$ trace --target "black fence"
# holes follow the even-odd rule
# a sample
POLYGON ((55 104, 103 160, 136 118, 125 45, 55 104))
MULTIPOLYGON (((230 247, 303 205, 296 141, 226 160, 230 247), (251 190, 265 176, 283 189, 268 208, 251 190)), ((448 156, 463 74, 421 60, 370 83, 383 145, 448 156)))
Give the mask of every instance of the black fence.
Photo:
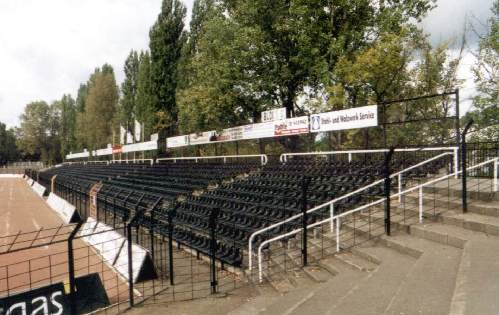
MULTIPOLYGON (((90 217, 106 225, 107 230, 88 230, 80 224, 59 227, 51 234, 46 230, 6 237, 2 258, 45 246, 60 247, 58 252, 52 252, 40 258, 41 264, 34 259, 22 271, 15 260, 0 267, 3 276, 0 280, 0 295, 12 295, 18 292, 39 287, 42 283, 56 284, 67 279, 69 306, 74 305, 78 294, 77 284, 81 276, 97 278, 108 298, 101 298, 105 303, 97 307, 111 313, 118 313, 137 304, 162 303, 199 298, 218 292, 227 292, 243 286, 250 280, 284 281, 283 273, 301 273, 303 266, 318 264, 321 259, 341 251, 348 250, 363 242, 380 239, 392 230, 407 229, 409 224, 418 223, 421 217, 437 219, 441 211, 448 211, 463 203, 459 191, 462 186, 462 175, 448 177, 425 187, 422 202, 419 189, 394 197, 382 200, 387 194, 410 189, 433 179, 451 174, 455 169, 455 159, 451 153, 429 165, 425 165, 399 177, 374 185, 365 193, 319 209, 310 215, 305 210, 316 195, 307 193, 306 182, 297 182, 276 194, 261 200, 262 209, 270 205, 277 211, 260 214, 259 220, 251 220, 249 211, 243 217, 233 210, 229 199, 220 194, 215 198, 202 199, 211 193, 207 186, 203 193, 195 190, 173 196, 147 193, 147 187, 137 179, 132 184, 99 185, 96 175, 86 174, 80 181, 56 176, 49 181, 40 174, 26 172, 52 188, 53 192, 75 205, 83 223, 90 217), (251 255, 247 250, 247 237, 256 223, 266 227, 275 221, 275 215, 296 207, 296 203, 303 204, 301 217, 288 221, 278 228, 268 230, 257 237, 251 255), (106 248, 112 247, 118 238, 126 240, 120 248, 126 258, 106 262, 106 248), (134 243, 146 252, 148 259, 135 261, 134 243), (89 246, 88 239, 100 234, 114 235, 97 243, 89 246), (329 222, 330 217, 346 213, 365 204, 363 209, 329 222), (248 279, 244 272, 251 258, 253 262, 253 271, 248 279), (134 275, 137 263, 145 263, 142 274, 134 275), (44 270, 45 278, 37 278, 38 270, 44 270), (212 201, 225 199, 223 206, 212 201), (258 252, 262 260, 256 261, 258 252), (15 276, 25 280, 13 280, 15 276), (285 235, 277 240, 271 239, 285 235)), ((493 168, 491 163, 469 171, 468 187, 470 198, 494 195, 493 168)), ((470 166, 498 156, 499 143, 470 143, 465 153, 470 166)), ((399 168, 404 168, 420 161, 439 155, 442 151, 417 150, 393 152, 392 160, 396 160, 399 168)), ((319 155, 315 158, 333 161, 354 161, 357 165, 374 160, 381 162, 387 158, 386 152, 356 154, 319 155)), ((380 179, 397 170, 379 171, 380 179)), ((246 198, 256 198, 254 193, 248 192, 246 198)), ((113 175, 103 175, 104 181, 120 173, 113 175)), ((297 155, 289 159, 301 159, 297 155)), ((81 313, 77 308, 72 313, 81 313)), ((340 189, 337 193, 347 193, 340 189)))

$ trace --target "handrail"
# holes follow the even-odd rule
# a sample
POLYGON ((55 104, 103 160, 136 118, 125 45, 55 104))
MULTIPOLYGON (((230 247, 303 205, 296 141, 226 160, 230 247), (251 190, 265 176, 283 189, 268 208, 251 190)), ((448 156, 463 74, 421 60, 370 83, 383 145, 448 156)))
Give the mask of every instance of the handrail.
POLYGON ((82 162, 86 165, 86 164, 90 164, 94 163, 96 164, 103 163, 107 165, 109 165, 109 161, 86 161, 82 162))
MULTIPOLYGON (((318 155, 329 155, 344 154, 348 154, 350 162, 353 154, 372 153, 379 153, 388 152, 390 149, 367 149, 365 150, 352 150, 330 151, 323 151, 307 152, 289 153, 285 153, 281 154, 280 159, 281 162, 286 162, 288 156, 297 156, 318 155)), ((452 151, 456 152, 458 149, 458 147, 432 147, 428 148, 400 148, 393 150, 396 152, 405 152, 426 151, 452 151)))
MULTIPOLYGON (((340 248, 339 235, 340 219, 344 217, 381 203, 385 201, 387 198, 382 198, 375 201, 337 215, 333 215, 329 218, 311 224, 306 226, 307 229, 327 223, 331 223, 333 227, 336 220, 336 251, 339 252, 340 248)), ((408 189, 402 192, 395 193, 389 197, 393 198, 416 190, 420 190, 419 199, 419 221, 422 222, 422 188, 432 184, 446 179, 462 173, 462 169, 456 173, 448 174, 408 189)), ((303 228, 299 228, 284 234, 280 235, 268 240, 263 241, 260 245, 257 252, 258 258, 258 267, 259 281, 263 282, 262 267, 262 256, 261 252, 263 247, 270 243, 287 237, 298 233, 303 230, 303 228)), ((496 157, 467 168, 466 170, 469 171, 490 163, 494 162, 493 188, 494 192, 498 192, 498 175, 499 157, 496 157)), ((250 260, 249 259, 251 265, 251 251, 249 252, 250 260)))
POLYGON ((115 163, 117 162, 121 164, 121 162, 126 162, 127 165, 130 161, 133 165, 134 164, 138 162, 142 162, 149 161, 152 166, 154 163, 154 159, 149 159, 143 158, 145 159, 139 158, 141 159, 118 159, 108 161, 111 163, 115 163))
MULTIPOLYGON (((384 179, 380 179, 358 189, 310 209, 306 211, 309 213, 313 212, 330 205, 330 211, 332 217, 334 208, 333 207, 335 203, 344 199, 352 196, 384 182, 384 179)), ((261 229, 251 234, 248 241, 249 263, 249 270, 252 271, 252 245, 253 241, 256 236, 274 228, 294 220, 301 217, 304 214, 300 213, 288 218, 284 220, 273 224, 267 227, 261 229)), ((390 178, 397 176, 399 177, 399 192, 402 188, 401 183, 402 178, 400 176, 404 173, 433 161, 447 155, 455 153, 446 152, 436 156, 400 171, 390 175, 390 178)))
MULTIPOLYGON (((258 262, 259 278, 260 284, 263 280, 262 273, 262 257, 261 252, 263 247, 268 244, 275 241, 285 238, 292 235, 297 234, 303 230, 303 228, 299 228, 284 234, 280 235, 273 238, 265 241, 261 243, 257 251, 258 262)), ((330 221, 336 220, 339 227, 338 221, 340 218, 362 210, 380 203, 384 202, 386 198, 381 198, 381 199, 359 207, 349 211, 342 213, 330 218, 311 224, 306 227, 307 229, 312 228, 316 226, 321 225, 330 221)), ((339 236, 339 230, 337 227, 336 234, 337 239, 338 241, 339 236)), ((339 241, 336 242, 336 250, 339 251, 339 241)))
POLYGON ((156 162, 161 161, 165 161, 169 160, 174 162, 175 164, 177 160, 195 160, 197 164, 199 159, 200 160, 205 159, 221 159, 223 158, 225 164, 227 159, 228 158, 239 158, 256 157, 260 157, 261 161, 262 166, 263 165, 267 164, 268 160, 268 156, 265 154, 252 154, 250 155, 233 155, 217 156, 213 156, 191 157, 184 157, 162 158, 158 158, 157 157, 156 162))

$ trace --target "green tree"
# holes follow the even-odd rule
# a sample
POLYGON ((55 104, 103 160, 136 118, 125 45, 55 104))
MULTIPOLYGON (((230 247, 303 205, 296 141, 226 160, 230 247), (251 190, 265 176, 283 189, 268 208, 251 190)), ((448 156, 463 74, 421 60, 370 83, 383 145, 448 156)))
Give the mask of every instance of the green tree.
POLYGON ((113 140, 112 138, 115 127, 114 123, 116 115, 118 99, 118 90, 113 73, 108 73, 102 72, 95 75, 93 83, 89 87, 85 106, 84 121, 84 132, 86 141, 89 150, 99 149, 104 147, 113 140))
MULTIPOLYGON (((368 104, 382 104, 386 101, 452 91, 462 83, 457 77, 457 72, 461 59, 461 54, 455 58, 450 58, 448 54, 448 42, 432 48, 420 31, 404 28, 399 34, 392 32, 383 34, 371 45, 358 50, 354 55, 340 57, 332 74, 334 83, 327 88, 328 95, 327 102, 314 104, 316 112, 360 106, 368 104)), ((380 123, 387 122, 393 125, 387 125, 387 144, 399 145, 418 144, 425 140, 431 143, 444 143, 452 140, 453 122, 445 117, 450 117, 454 112, 455 103, 451 97, 442 97, 380 106, 380 123), (419 120, 427 120, 428 124, 418 123, 396 123, 419 120)), ((382 128, 374 129, 353 130, 346 133, 356 147, 362 144, 384 146, 382 128)), ((341 135, 345 133, 337 132, 335 138, 337 145, 343 145, 341 135)))
POLYGON ((86 109, 87 98, 89 93, 89 89, 94 85, 97 77, 101 75, 110 75, 114 77, 114 70, 110 64, 104 64, 101 68, 97 67, 94 71, 90 76, 86 83, 81 83, 77 93, 76 104, 76 121, 75 134, 76 142, 74 150, 79 151, 89 147, 88 139, 87 134, 88 127, 92 122, 87 120, 86 109))
POLYGON ((246 39, 251 48, 244 61, 252 72, 253 92, 258 94, 265 93, 270 95, 274 101, 272 105, 285 106, 290 114, 304 111, 297 106, 297 98, 309 91, 317 91, 324 85, 331 84, 331 74, 340 58, 351 55, 364 47, 371 45, 378 36, 388 31, 397 33, 403 25, 413 19, 419 19, 431 8, 432 0, 388 1, 381 2, 364 0, 341 1, 309 0, 280 0, 276 1, 256 0, 226 0, 227 10, 238 25, 249 29, 246 39))
POLYGON ((182 132, 188 132, 232 126, 241 123, 248 123, 251 118, 256 119, 264 103, 271 100, 265 95, 257 95, 252 92, 252 85, 255 81, 251 79, 251 72, 247 64, 240 62, 251 49, 247 41, 246 29, 241 28, 230 18, 223 14, 223 6, 212 7, 202 26, 202 33, 197 33, 198 39, 195 52, 190 58, 188 67, 190 80, 188 86, 178 90, 179 122, 182 132))
POLYGON ((155 117, 156 113, 153 100, 153 89, 151 79, 151 64, 149 52, 141 52, 139 59, 139 65, 137 85, 136 106, 136 112, 138 120, 144 123, 144 134, 147 140, 151 133, 156 132, 155 123, 155 117))
POLYGON ((19 153, 17 149, 16 142, 15 134, 13 129, 7 129, 5 124, 0 122, 0 165, 3 165, 9 162, 17 160, 19 157, 19 153))
POLYGON ((475 80, 477 87, 478 93, 473 100, 473 110, 466 116, 474 119, 479 132, 474 133, 473 137, 478 140, 489 140, 494 141, 499 138, 499 1, 497 0, 493 4, 492 11, 494 16, 489 19, 487 26, 488 26, 487 33, 481 37, 477 54, 476 53, 477 61, 473 69, 475 80))
POLYGON ((55 102, 52 106, 56 106, 60 114, 60 128, 59 132, 61 145, 61 156, 64 157, 70 152, 76 149, 76 117, 77 113, 76 102, 69 94, 62 96, 61 100, 55 102))
POLYGON ((178 67, 178 80, 177 89, 184 89, 193 83, 196 68, 191 66, 192 59, 199 50, 198 42, 204 33, 204 24, 206 20, 208 20, 218 6, 216 5, 214 0, 195 0, 193 5, 189 30, 186 41, 182 48, 181 55, 178 67))
POLYGON ((132 50, 128 56, 125 62, 124 69, 125 78, 121 86, 121 90, 122 96, 120 102, 120 114, 119 121, 124 127, 128 126, 128 130, 131 131, 133 130, 134 122, 134 118, 136 118, 137 110, 137 90, 138 86, 139 64, 139 57, 136 51, 132 50))
POLYGON ((24 109, 24 113, 20 117, 21 125, 18 130, 17 141, 18 139, 17 145, 22 152, 26 155, 32 156, 45 162, 50 162, 50 146, 49 142, 52 135, 51 130, 50 106, 45 102, 41 101, 29 103, 24 109))
POLYGON ((177 84, 177 67, 181 54, 181 50, 185 41, 184 24, 184 19, 186 15, 186 9, 180 0, 163 0, 161 11, 155 23, 152 27, 149 33, 150 41, 149 45, 150 49, 151 65, 151 79, 153 90, 154 102, 154 106, 157 112, 160 112, 155 121, 164 125, 174 125, 177 118, 177 108, 175 95, 177 84))

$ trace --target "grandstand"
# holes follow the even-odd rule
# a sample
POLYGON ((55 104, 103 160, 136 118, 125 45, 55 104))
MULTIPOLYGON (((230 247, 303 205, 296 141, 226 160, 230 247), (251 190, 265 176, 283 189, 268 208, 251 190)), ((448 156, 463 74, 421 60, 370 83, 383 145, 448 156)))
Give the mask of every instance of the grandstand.
MULTIPOLYGON (((484 147, 469 145, 464 141, 460 145, 348 150, 287 152, 279 155, 263 154, 128 159, 116 158, 110 145, 104 153, 109 159, 87 151, 68 155, 67 162, 45 169, 25 169, 24 177, 35 192, 43 197, 64 223, 60 228, 70 232, 65 240, 38 240, 44 227, 31 233, 31 244, 54 246, 53 242, 76 242, 92 253, 98 269, 106 270, 107 279, 97 280, 105 274, 77 267, 82 254, 73 255, 74 249, 68 245, 69 302, 78 304, 75 282, 82 277, 98 277, 94 284, 105 297, 91 310, 118 313, 135 306, 191 300, 219 293, 245 292, 249 286, 258 292, 255 304, 240 302, 232 314, 296 314, 300 313, 329 314, 331 310, 322 305, 330 299, 339 314, 414 314, 488 314, 498 306, 495 302, 484 304, 476 292, 479 275, 465 271, 470 260, 481 270, 494 275, 497 271, 491 261, 497 258, 494 254, 485 259, 469 254, 469 244, 486 251, 499 249, 498 178, 499 149, 495 143, 484 147), (377 296, 357 305, 356 287, 362 294, 377 296)), ((251 138, 259 128, 273 130, 266 135, 273 138, 276 124, 280 131, 293 130, 304 134, 301 124, 308 124, 309 119, 293 118, 291 122, 282 121, 226 129, 220 135, 210 132, 167 138, 167 146, 176 147, 231 141, 236 129, 251 138)), ((18 248, 19 236, 9 235, 6 252, 30 250, 30 246, 18 248)), ((493 282, 487 282, 485 287, 497 293, 493 282)), ((115 150, 132 150, 124 146, 115 150)), ((132 147, 142 149, 139 142, 132 147)))

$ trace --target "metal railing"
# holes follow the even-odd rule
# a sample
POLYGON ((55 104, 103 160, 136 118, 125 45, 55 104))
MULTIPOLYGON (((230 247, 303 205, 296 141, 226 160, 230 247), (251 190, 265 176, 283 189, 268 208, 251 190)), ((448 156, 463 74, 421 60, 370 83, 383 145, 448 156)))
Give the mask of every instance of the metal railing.
POLYGON ((130 164, 134 164, 142 162, 150 162, 150 166, 154 164, 154 159, 140 158, 138 159, 125 159, 111 160, 107 161, 112 164, 116 163, 121 164, 121 163, 130 164))
MULTIPOLYGON (((315 207, 305 211, 308 213, 314 212, 328 206, 330 207, 330 216, 333 216, 334 212, 334 204, 376 186, 384 183, 385 179, 381 179, 358 189, 315 207)), ((253 241, 257 235, 258 235, 299 218, 303 216, 303 214, 299 213, 288 218, 280 222, 276 223, 252 233, 248 242, 248 264, 249 262, 248 268, 251 273, 252 267, 253 245, 253 241)), ((400 193, 402 187, 401 183, 403 176, 403 174, 434 161, 450 155, 457 156, 456 150, 454 153, 449 152, 445 152, 441 154, 392 174, 391 173, 390 178, 396 177, 399 179, 398 188, 400 193)), ((333 223, 331 223, 331 228, 333 228, 333 223)), ((452 176, 458 176, 453 174, 452 176)))
POLYGON ((214 156, 192 157, 184 157, 162 158, 158 158, 157 157, 156 162, 161 161, 172 161, 175 163, 180 160, 193 160, 197 163, 199 160, 212 159, 223 159, 224 163, 226 163, 228 158, 244 158, 259 157, 261 161, 262 166, 263 165, 267 164, 268 160, 268 156, 265 154, 255 154, 253 155, 234 155, 218 156, 214 156))
MULTIPOLYGON (((336 251, 340 252, 340 230, 342 218, 354 214, 358 213, 366 209, 380 204, 385 202, 387 198, 382 198, 334 216, 332 211, 330 217, 306 226, 306 230, 326 224, 330 224, 331 232, 335 232, 336 251)), ((423 188, 444 180, 457 176, 462 173, 462 169, 457 172, 442 176, 424 183, 397 193, 390 195, 390 199, 404 195, 414 191, 419 191, 419 222, 421 223, 423 219, 423 200, 424 192, 423 188)), ((257 251, 258 267, 258 276, 259 282, 263 282, 262 253, 262 249, 271 243, 299 233, 304 229, 302 227, 289 232, 264 241, 260 244, 257 251)), ((466 171, 471 171, 488 164, 493 164, 493 179, 492 177, 493 192, 499 192, 498 179, 498 175, 499 157, 496 157, 467 168, 466 171)), ((249 249, 249 263, 251 272, 251 242, 256 234, 263 230, 255 232, 250 238, 249 249)), ((334 200, 309 210, 311 212, 328 205, 331 205, 336 201, 334 200)), ((281 222, 264 229, 266 230, 273 228, 283 223, 281 222)), ((286 220, 288 222, 301 216, 300 214, 286 220)), ((359 190, 346 195, 352 195, 359 190)))
MULTIPOLYGON (((351 162, 354 154, 377 153, 385 153, 389 151, 389 149, 369 149, 367 150, 353 150, 331 151, 303 152, 295 153, 287 153, 281 154, 280 159, 281 162, 287 162, 288 156, 299 156, 322 155, 348 155, 348 161, 351 162)), ((394 152, 406 152, 429 151, 452 151, 454 158, 454 171, 456 172, 458 169, 458 147, 430 147, 426 148, 403 148, 395 149, 394 152)))

